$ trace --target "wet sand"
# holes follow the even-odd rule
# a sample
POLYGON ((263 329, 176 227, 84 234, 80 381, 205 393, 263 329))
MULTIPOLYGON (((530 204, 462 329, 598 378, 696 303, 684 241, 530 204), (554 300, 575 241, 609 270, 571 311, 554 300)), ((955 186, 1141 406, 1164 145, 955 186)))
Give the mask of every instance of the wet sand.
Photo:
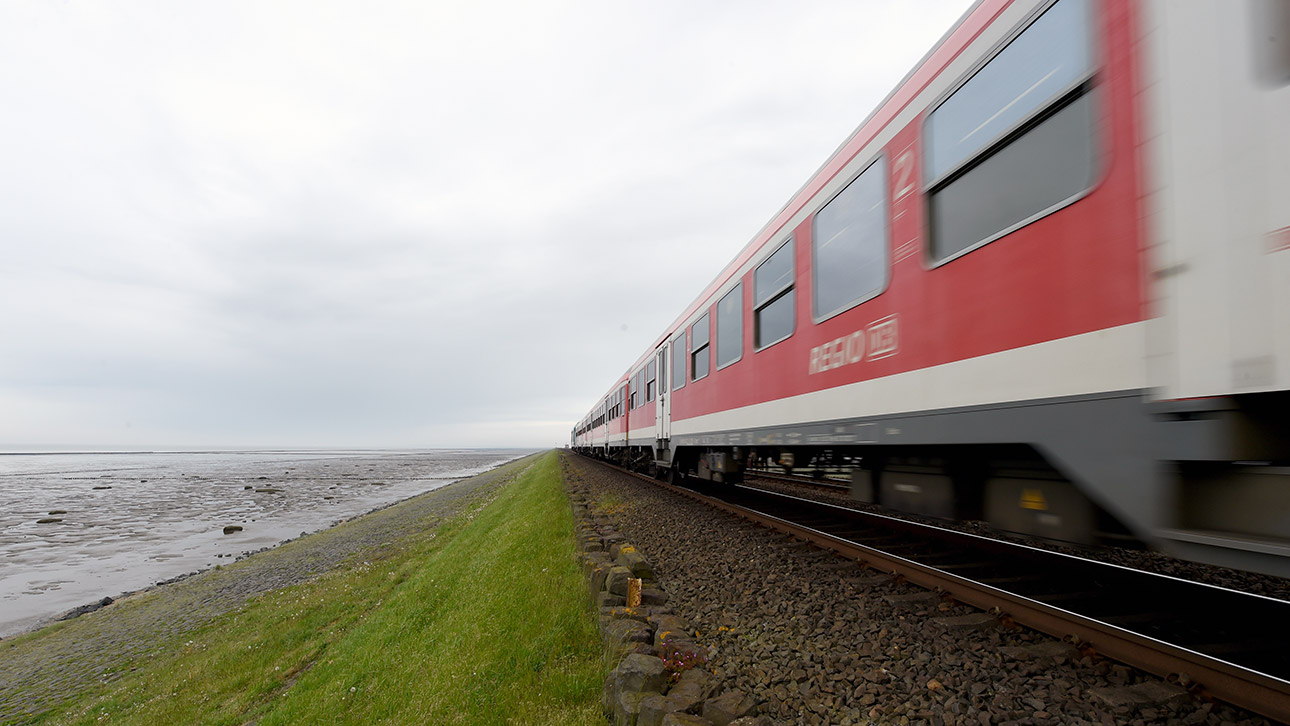
POLYGON ((0 638, 9 637, 45 623, 74 608, 208 569, 363 513, 445 485, 521 455, 521 451, 429 450, 425 451, 332 451, 112 454, 0 455, 0 638), (225 527, 242 527, 225 534, 225 527))
POLYGON ((350 558, 376 559, 404 535, 437 525, 512 478, 532 461, 526 458, 254 555, 232 565, 151 589, 65 623, 63 627, 0 643, 0 723, 17 723, 102 681, 113 679, 118 668, 164 644, 171 638, 230 611, 255 595, 295 584, 342 564, 350 558))

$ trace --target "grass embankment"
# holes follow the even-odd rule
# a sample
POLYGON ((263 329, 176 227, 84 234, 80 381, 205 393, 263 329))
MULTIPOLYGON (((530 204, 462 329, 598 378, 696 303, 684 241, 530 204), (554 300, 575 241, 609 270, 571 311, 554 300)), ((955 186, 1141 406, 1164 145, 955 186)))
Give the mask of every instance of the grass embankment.
POLYGON ((128 675, 41 718, 40 723, 205 723, 218 724, 381 723, 601 723, 598 700, 606 669, 574 552, 573 528, 555 452, 547 454, 487 504, 436 529, 405 540, 384 560, 355 563, 306 583, 258 598, 236 613, 191 632, 128 675))

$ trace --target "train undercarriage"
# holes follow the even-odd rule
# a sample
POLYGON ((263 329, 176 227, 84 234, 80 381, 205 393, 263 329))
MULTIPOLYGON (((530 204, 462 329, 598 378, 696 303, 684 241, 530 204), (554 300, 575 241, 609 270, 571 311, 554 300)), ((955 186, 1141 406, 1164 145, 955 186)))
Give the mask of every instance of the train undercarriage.
POLYGON ((674 436, 671 440, 590 452, 632 470, 663 479, 735 484, 756 473, 796 474, 844 481, 854 499, 898 511, 944 520, 981 521, 996 530, 1079 545, 1151 548, 1196 561, 1290 577, 1290 435, 1280 413, 1290 401, 1284 393, 1166 403, 1148 403, 1141 391, 1008 407, 984 407, 911 416, 842 421, 768 429, 674 436))

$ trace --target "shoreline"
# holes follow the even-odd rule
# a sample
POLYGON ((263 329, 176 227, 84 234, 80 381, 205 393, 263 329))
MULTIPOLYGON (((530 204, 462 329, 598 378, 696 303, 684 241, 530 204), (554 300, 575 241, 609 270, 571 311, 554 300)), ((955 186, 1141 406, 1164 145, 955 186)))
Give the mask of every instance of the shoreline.
MULTIPOLYGON (((77 606, 39 621, 25 630, 0 636, 0 646, 9 640, 33 633, 51 625, 72 620, 96 611, 115 603, 127 601, 131 598, 164 588, 224 567, 221 562, 189 572, 180 574, 137 589, 125 591, 77 606)), ((298 536, 281 540, 277 543, 239 554, 233 559, 235 563, 288 544, 302 538, 317 534, 434 492, 473 477, 455 479, 435 488, 406 497, 330 523, 314 531, 302 532, 298 536)), ((501 467, 512 462, 505 462, 501 467)))
POLYGON ((491 492, 534 460, 540 453, 520 457, 469 478, 380 507, 332 526, 261 551, 231 564, 185 576, 173 583, 145 587, 79 617, 53 623, 0 641, 0 681, 7 685, 0 695, 0 723, 19 721, 94 685, 115 680, 123 666, 144 657, 174 637, 235 610, 250 599, 301 583, 338 569, 357 558, 376 560, 397 548, 400 539, 440 523, 491 492))
POLYGON ((33 631, 108 598, 114 600, 220 567, 467 478, 523 454, 520 450, 385 450, 364 452, 311 450, 290 452, 259 451, 205 454, 180 454, 70 455, 17 457, 0 470, 0 610, 0 642, 33 631))

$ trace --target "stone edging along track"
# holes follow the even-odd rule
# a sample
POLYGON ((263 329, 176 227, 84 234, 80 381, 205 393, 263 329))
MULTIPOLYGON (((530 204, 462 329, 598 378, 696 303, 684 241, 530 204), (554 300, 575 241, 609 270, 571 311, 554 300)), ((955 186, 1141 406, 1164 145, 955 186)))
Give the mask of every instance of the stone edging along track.
POLYGON ((607 716, 619 726, 768 726, 770 719, 749 715, 758 703, 751 695, 737 689, 725 689, 703 665, 708 661, 708 650, 695 642, 696 632, 667 606, 668 596, 658 585, 652 566, 614 527, 610 520, 613 507, 591 500, 579 474, 570 468, 567 455, 562 454, 561 463, 575 521, 580 559, 588 582, 589 593, 600 612, 599 625, 609 654, 617 664, 606 681, 602 701, 607 716), (641 580, 640 605, 628 608, 629 579, 641 580))
MULTIPOLYGON (((584 565, 590 575, 621 556, 626 541, 648 558, 667 599, 662 612, 655 603, 632 615, 617 613, 614 589, 603 595, 602 625, 615 633, 641 633, 639 627, 614 624, 626 617, 645 623, 663 614, 686 618, 685 635, 709 661, 701 667, 724 689, 753 695, 757 702, 751 712, 784 724, 1087 724, 1254 726, 1268 721, 1223 703, 1202 701, 1172 684, 940 596, 780 534, 773 533, 578 456, 565 455, 564 465, 570 496, 580 517, 579 536, 596 538, 584 544, 584 565)), ((630 723, 630 700, 614 700, 622 690, 612 679, 605 692, 619 723, 630 723)), ((629 654, 647 655, 654 641, 639 636, 626 642, 629 654)))

